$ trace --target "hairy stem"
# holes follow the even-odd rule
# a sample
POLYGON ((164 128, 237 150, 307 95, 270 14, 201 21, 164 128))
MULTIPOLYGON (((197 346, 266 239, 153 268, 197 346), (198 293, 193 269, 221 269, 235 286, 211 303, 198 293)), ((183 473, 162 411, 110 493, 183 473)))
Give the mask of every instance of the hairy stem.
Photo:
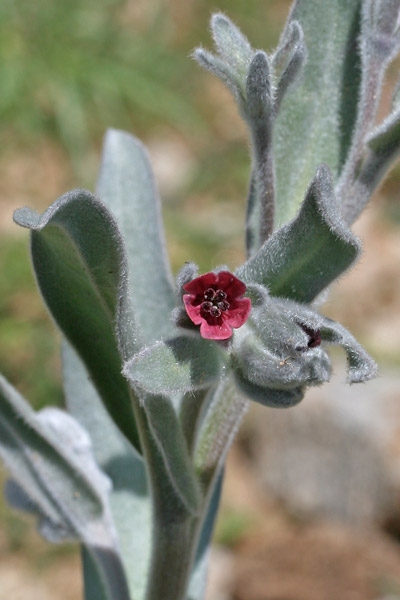
POLYGON ((195 548, 196 540, 194 534, 200 518, 187 511, 172 485, 160 452, 149 426, 145 412, 136 399, 132 397, 135 416, 139 431, 151 491, 153 508, 152 554, 146 596, 146 600, 184 600, 195 554, 195 548))

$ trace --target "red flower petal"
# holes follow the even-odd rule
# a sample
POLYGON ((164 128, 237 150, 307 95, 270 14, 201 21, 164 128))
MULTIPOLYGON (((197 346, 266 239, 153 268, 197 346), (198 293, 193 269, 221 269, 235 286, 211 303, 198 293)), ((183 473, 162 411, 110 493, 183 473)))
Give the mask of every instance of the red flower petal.
POLYGON ((186 311, 188 315, 194 324, 199 325, 205 320, 200 314, 201 308, 200 304, 196 306, 192 304, 192 303, 195 298, 195 296, 187 294, 183 296, 183 300, 185 305, 186 311))
POLYGON ((200 333, 203 338, 207 339, 222 340, 227 339, 231 337, 233 333, 232 329, 226 321, 222 321, 221 325, 211 325, 203 318, 200 328, 200 333))
POLYGON ((217 282, 219 287, 225 291, 229 297, 234 298, 238 297, 243 296, 246 291, 246 285, 231 273, 227 271, 222 271, 217 274, 218 280, 217 282))
POLYGON ((210 287, 214 287, 217 282, 217 274, 211 272, 198 277, 184 285, 183 289, 190 294, 198 295, 202 293, 210 287))
POLYGON ((235 306, 227 311, 227 322, 230 327, 237 328, 241 327, 247 320, 251 309, 251 300, 247 298, 243 298, 235 300, 235 306))
POLYGON ((246 321, 252 308, 250 299, 242 297, 246 290, 246 285, 228 271, 222 271, 216 274, 211 272, 198 277, 184 285, 183 289, 188 293, 183 295, 183 299, 188 316, 195 325, 200 325, 200 333, 202 337, 207 339, 222 340, 230 338, 233 333, 232 328, 240 328, 246 321), (206 292, 210 288, 216 292, 206 292))

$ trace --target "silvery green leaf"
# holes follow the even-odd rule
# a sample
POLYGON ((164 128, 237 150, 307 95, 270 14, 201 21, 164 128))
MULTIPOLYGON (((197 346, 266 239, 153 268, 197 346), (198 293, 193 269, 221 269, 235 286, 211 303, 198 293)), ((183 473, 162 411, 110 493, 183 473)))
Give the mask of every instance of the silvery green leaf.
POLYGON ((17 223, 31 229, 31 253, 37 281, 44 299, 57 324, 82 358, 106 407, 123 433, 134 445, 138 446, 138 437, 132 410, 129 388, 121 373, 121 360, 114 328, 116 319, 127 326, 120 336, 124 338, 124 344, 131 347, 136 345, 137 334, 132 316, 127 306, 127 267, 123 241, 114 219, 105 206, 86 191, 76 190, 61 197, 41 215, 26 208, 15 211, 14 218, 17 223))
POLYGON ((360 243, 341 220, 334 196, 331 175, 327 166, 321 165, 306 194, 305 199, 299 213, 295 219, 275 232, 264 244, 257 253, 236 271, 236 276, 247 284, 258 283, 267 286, 272 295, 291 298, 301 302, 310 302, 352 264, 356 259, 360 251, 360 243))
POLYGON ((365 141, 373 128, 380 102, 383 80, 386 69, 391 60, 396 56, 400 48, 400 33, 399 28, 400 0, 365 0, 362 7, 360 40, 361 66, 360 72, 362 75, 357 110, 357 117, 352 138, 352 144, 337 185, 337 193, 341 200, 343 217, 346 223, 352 223, 358 216, 368 201, 374 188, 369 181, 383 177, 383 173, 378 173, 380 169, 372 158, 370 164, 368 157, 365 162, 365 141), (361 183, 358 177, 360 166, 364 162, 361 183), (368 168, 371 172, 367 173, 368 168))
POLYGON ((228 64, 219 57, 199 47, 195 49, 192 55, 199 65, 212 73, 224 83, 232 93, 237 103, 241 106, 245 106, 245 86, 243 82, 228 64))
POLYGON ((156 442, 172 484, 179 498, 189 513, 197 514, 200 508, 201 498, 200 490, 195 477, 186 441, 171 399, 161 395, 144 394, 141 398, 151 432, 156 442))
POLYGON ((83 542, 101 571, 108 600, 130 600, 125 576, 121 562, 114 528, 109 510, 108 497, 110 486, 109 479, 100 471, 92 457, 89 437, 73 418, 59 409, 46 409, 38 416, 12 386, 0 376, 0 454, 18 487, 31 499, 40 516, 53 526, 62 526, 67 531, 73 531, 83 542))
POLYGON ((217 51, 217 56, 201 48, 197 48, 193 53, 194 59, 204 68, 210 71, 220 79, 231 91, 242 112, 245 113, 246 107, 246 80, 249 66, 254 53, 248 41, 238 28, 223 14, 217 13, 212 16, 211 25, 213 36, 217 51))
POLYGON ((212 392, 198 431, 196 435, 196 441, 194 451, 194 464, 203 487, 207 490, 217 473, 221 471, 226 455, 237 432, 248 406, 246 398, 239 394, 235 388, 231 371, 226 371, 216 387, 212 392))
POLYGON ((141 351, 124 364, 123 373, 132 384, 151 394, 167 394, 184 393, 188 391, 200 389, 210 386, 219 376, 223 364, 222 353, 215 342, 211 340, 206 340, 199 337, 180 336, 164 342, 159 342, 141 351))
POLYGON ((236 25, 234 25, 230 19, 221 13, 215 13, 211 19, 211 29, 216 47, 222 59, 236 72, 244 79, 245 79, 249 65, 253 55, 253 51, 249 42, 236 25))
POLYGON ((8 504, 14 508, 32 514, 38 518, 37 528, 39 533, 43 538, 52 543, 60 543, 62 542, 76 540, 76 534, 72 527, 70 528, 63 517, 55 522, 50 520, 48 516, 42 510, 40 505, 35 504, 31 497, 27 493, 22 486, 12 479, 6 481, 4 489, 4 496, 8 504))
MULTIPOLYGON (((144 600, 150 559, 151 535, 151 503, 143 458, 121 433, 107 412, 82 362, 70 345, 64 342, 62 351, 64 386, 67 406, 69 411, 89 433, 93 447, 94 456, 104 472, 109 476, 113 483, 109 499, 111 511, 117 532, 123 561, 132 597, 136 600, 144 600)), ((85 564, 90 561, 90 556, 84 560, 84 572, 91 569, 85 564)), ((94 594, 90 599, 98 600, 94 594)), ((82 555, 88 554, 84 550, 82 555)))
POLYGON ((279 227, 294 217, 301 203, 304 192, 318 165, 322 162, 328 165, 336 178, 348 154, 355 119, 359 85, 360 62, 357 49, 360 23, 360 0, 335 0, 327 2, 316 2, 312 0, 297 0, 292 8, 283 38, 282 47, 289 36, 292 21, 298 22, 304 34, 304 41, 308 54, 302 77, 295 88, 290 88, 283 98, 273 131, 273 141, 276 169, 276 195, 277 199, 276 222, 279 227))
POLYGON ((97 188, 98 196, 114 216, 125 242, 125 250, 127 259, 128 279, 127 285, 137 322, 144 340, 148 343, 159 339, 170 333, 171 327, 169 315, 175 304, 175 295, 167 255, 163 230, 160 203, 147 151, 141 142, 130 134, 121 131, 110 129, 105 136, 102 163, 97 188))
POLYGON ((290 85, 297 79, 301 70, 304 65, 307 58, 307 53, 302 29, 300 25, 297 21, 291 21, 285 31, 279 46, 274 54, 272 58, 272 62, 274 77, 274 84, 276 88, 274 103, 274 113, 278 112, 283 98, 290 85))
POLYGON ((384 120, 384 122, 374 129, 367 137, 365 141, 367 145, 366 156, 360 167, 357 178, 352 187, 353 193, 358 199, 357 210, 361 210, 392 165, 400 153, 400 111, 398 108, 384 120))
POLYGON ((195 561, 193 566, 188 589, 188 600, 204 600, 207 576, 211 539, 215 523, 221 495, 223 478, 223 470, 216 479, 213 488, 211 498, 208 504, 202 525, 201 532, 198 544, 195 561))

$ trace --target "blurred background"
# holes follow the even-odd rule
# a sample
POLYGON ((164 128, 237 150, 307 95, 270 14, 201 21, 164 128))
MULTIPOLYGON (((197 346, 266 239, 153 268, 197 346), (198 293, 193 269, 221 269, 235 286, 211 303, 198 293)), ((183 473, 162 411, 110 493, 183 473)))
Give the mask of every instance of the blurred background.
MULTIPOLYGON (((195 45, 212 46, 207 24, 212 11, 223 11, 243 29, 253 45, 269 51, 276 45, 291 2, 287 0, 121 0, 1 0, 0 13, 0 370, 38 409, 47 404, 63 405, 57 335, 35 288, 29 260, 27 232, 12 224, 12 210, 27 204, 41 212, 61 194, 76 186, 94 189, 104 131, 110 126, 130 131, 142 139, 149 148, 162 198, 169 250, 174 272, 188 259, 198 263, 202 272, 224 263, 233 268, 243 261, 243 227, 249 171, 248 140, 232 99, 221 83, 200 69, 189 56, 195 45)), ((395 168, 355 228, 365 244, 361 261, 335 286, 322 310, 348 327, 379 362, 381 376, 365 386, 346 387, 343 355, 335 355, 335 377, 331 384, 309 393, 303 403, 288 412, 252 406, 229 458, 222 507, 217 526, 211 565, 209 600, 379 600, 400 598, 400 379, 398 368, 400 361, 400 168, 395 168)), ((82 597, 78 550, 75 546, 50 547, 39 538, 31 521, 0 503, 0 600, 70 600, 82 597)), ((391 67, 382 104, 383 115, 399 70, 399 61, 391 67)))

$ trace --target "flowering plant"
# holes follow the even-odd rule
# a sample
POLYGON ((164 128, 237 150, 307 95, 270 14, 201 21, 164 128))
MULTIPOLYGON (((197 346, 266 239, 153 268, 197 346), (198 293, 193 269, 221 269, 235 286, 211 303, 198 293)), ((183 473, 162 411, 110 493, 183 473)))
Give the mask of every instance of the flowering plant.
POLYGON ((214 15, 211 23, 217 54, 198 48, 194 59, 221 79, 232 91, 249 129, 252 146, 252 166, 246 224, 247 261, 232 274, 224 267, 199 276, 196 265, 186 262, 173 283, 165 251, 158 198, 146 152, 139 140, 115 129, 107 132, 96 196, 81 189, 65 194, 41 215, 26 207, 15 211, 15 223, 30 229, 32 261, 40 291, 61 333, 66 411, 48 407, 37 414, 4 378, 0 378, 0 454, 11 474, 5 492, 10 504, 37 514, 39 531, 53 543, 72 538, 81 542, 86 600, 199 600, 204 597, 208 550, 220 494, 225 457, 250 399, 271 407, 290 407, 302 400, 307 387, 321 384, 330 378, 329 343, 342 346, 348 357, 348 382, 364 382, 376 374, 375 362, 344 327, 321 315, 315 308, 321 293, 357 260, 361 245, 350 228, 400 149, 400 96, 395 93, 392 113, 378 126, 374 125, 385 68, 398 52, 400 0, 372 0, 334 1, 296 0, 277 49, 270 54, 252 48, 238 28, 223 14, 214 15))

